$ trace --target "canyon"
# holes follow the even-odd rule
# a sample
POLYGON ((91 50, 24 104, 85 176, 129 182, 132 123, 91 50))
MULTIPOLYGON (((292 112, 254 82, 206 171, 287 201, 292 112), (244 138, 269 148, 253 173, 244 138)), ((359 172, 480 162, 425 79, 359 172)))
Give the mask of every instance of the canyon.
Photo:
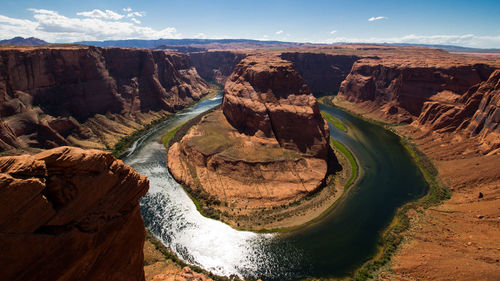
POLYGON ((500 198, 498 166, 500 162, 500 60, 459 55, 420 47, 401 47, 351 44, 338 46, 297 48, 281 50, 226 50, 182 54, 143 49, 104 48, 79 45, 51 45, 40 47, 0 47, 0 149, 6 157, 0 157, 0 193, 5 193, 0 226, 1 246, 7 254, 2 255, 0 278, 11 280, 73 280, 78 276, 97 280, 112 272, 115 280, 144 280, 143 261, 144 228, 139 211, 138 199, 147 192, 148 180, 105 152, 65 147, 69 145, 84 148, 111 149, 124 137, 201 99, 210 89, 208 81, 226 84, 222 108, 205 115, 179 142, 173 144, 168 151, 168 165, 175 179, 194 188, 202 188, 216 205, 234 208, 286 205, 312 193, 325 183, 327 174, 339 169, 330 148, 328 124, 321 118, 315 96, 338 94, 331 101, 336 105, 367 118, 377 120, 419 148, 436 166, 442 182, 452 190, 451 199, 438 205, 409 212, 410 228, 402 245, 393 258, 391 268, 378 273, 380 278, 435 280, 455 276, 457 280, 469 280, 481 275, 486 280, 498 280, 498 239, 498 206, 500 198), (35 155, 11 156, 26 152, 35 155), (115 250, 127 246, 127 251, 115 250))
POLYGON ((166 53, 162 51, 70 46, 26 47, 0 47, 0 110, 1 122, 0 150, 35 148, 45 149, 65 145, 79 146, 85 148, 111 149, 122 138, 142 128, 153 121, 165 117, 199 99, 209 91, 209 86, 197 73, 186 55, 166 53))

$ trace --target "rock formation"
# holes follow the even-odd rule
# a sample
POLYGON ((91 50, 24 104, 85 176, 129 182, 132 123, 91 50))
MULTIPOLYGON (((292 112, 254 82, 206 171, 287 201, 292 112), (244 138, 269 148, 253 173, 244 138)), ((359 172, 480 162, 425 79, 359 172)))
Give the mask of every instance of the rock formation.
POLYGON ((201 190, 221 201, 245 208, 272 206, 289 203, 313 192, 323 184, 330 167, 335 166, 336 162, 329 146, 329 132, 327 124, 320 115, 317 103, 300 76, 294 69, 292 63, 273 55, 257 55, 247 57, 240 62, 226 84, 222 109, 204 116, 198 124, 191 128, 181 141, 173 144, 168 152, 168 165, 174 177, 194 190, 201 190))
POLYGON ((487 79, 493 70, 491 66, 483 64, 446 64, 446 60, 441 66, 437 61, 433 66, 424 61, 407 61, 402 58, 392 58, 390 59, 363 59, 356 62, 346 79, 341 85, 339 95, 352 102, 375 101, 390 107, 388 115, 398 114, 407 119, 418 117, 422 110, 423 103, 436 94, 443 91, 449 91, 462 96, 470 87, 487 79))
POLYGON ((60 147, 31 156, 27 155, 7 157, 0 157, 0 247, 2 251, 0 258, 0 280, 144 280, 142 249, 145 237, 145 231, 139 208, 138 199, 147 192, 149 184, 148 180, 110 154, 96 150, 83 150, 78 148, 60 147))
POLYGON ((498 72, 497 68, 498 62, 492 61, 488 64, 478 59, 464 58, 460 61, 455 57, 438 57, 431 52, 425 59, 396 57, 384 58, 364 58, 355 63, 350 73, 340 87, 339 97, 348 101, 359 104, 373 112, 380 112, 382 117, 385 121, 410 123, 423 129, 441 133, 459 131, 470 136, 477 136, 485 153, 495 150, 499 147, 498 132, 498 120, 496 110, 498 103, 496 96, 498 96, 498 72))
POLYGON ((239 131, 247 135, 253 135, 270 138, 275 138, 282 147, 295 150, 325 159, 329 146, 329 132, 327 123, 321 117, 316 99, 310 93, 308 88, 291 63, 274 56, 253 56, 249 59, 246 59, 238 65, 225 88, 225 94, 222 106, 223 113, 231 125, 239 131))
POLYGON ((437 132, 451 132, 460 130, 471 136, 478 136, 481 142, 483 150, 488 152, 500 148, 500 70, 495 70, 491 75, 488 80, 473 86, 462 96, 455 95, 451 93, 446 94, 447 99, 443 98, 444 94, 434 95, 438 97, 424 103, 423 109, 417 121, 419 125, 437 132))
POLYGON ((184 107, 209 91, 205 81, 200 78, 186 55, 178 54, 170 54, 160 51, 88 47, 90 46, 68 46, 66 47, 21 47, 0 49, 0 111, 2 131, 9 131, 9 138, 15 136, 15 142, 2 137, 0 144, 0 150, 29 147, 49 148, 68 144, 86 147, 95 147, 99 148, 112 147, 122 137, 152 121, 184 107))

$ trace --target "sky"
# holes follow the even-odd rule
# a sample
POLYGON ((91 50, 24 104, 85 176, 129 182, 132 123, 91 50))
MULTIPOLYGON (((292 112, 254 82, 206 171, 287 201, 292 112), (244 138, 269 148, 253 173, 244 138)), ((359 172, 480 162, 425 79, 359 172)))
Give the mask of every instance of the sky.
POLYGON ((228 38, 289 41, 294 42, 327 43, 343 42, 444 44, 484 48, 500 48, 500 0, 452 0, 374 1, 266 0, 227 1, 223 0, 191 0, 163 1, 147 0, 137 1, 123 0, 119 1, 93 0, 67 1, 41 0, 2 0, 0 11, 0 39, 8 39, 16 36, 35 37, 54 43, 66 43, 88 40, 148 39, 171 38, 200 38, 217 39, 228 38))

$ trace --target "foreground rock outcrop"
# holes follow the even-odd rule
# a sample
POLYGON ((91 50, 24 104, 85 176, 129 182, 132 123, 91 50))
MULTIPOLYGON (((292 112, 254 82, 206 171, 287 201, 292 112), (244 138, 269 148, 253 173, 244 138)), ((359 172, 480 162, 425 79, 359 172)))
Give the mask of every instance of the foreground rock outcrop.
POLYGON ((3 252, 0 256, 0 280, 144 280, 143 261, 143 249, 145 232, 137 200, 147 192, 149 183, 146 177, 142 176, 119 160, 115 159, 111 154, 95 150, 85 150, 69 147, 60 147, 31 156, 27 155, 0 158, 0 248, 3 252))
POLYGON ((294 69, 292 63, 274 55, 256 55, 247 57, 240 62, 226 84, 222 108, 204 116, 198 124, 194 125, 182 139, 170 147, 168 155, 168 165, 174 177, 189 188, 206 193, 210 197, 216 197, 212 201, 222 201, 233 207, 254 208, 287 204, 314 192, 324 184, 326 175, 338 165, 329 145, 329 127, 320 114, 317 102, 300 76, 294 69))
POLYGON ((98 148, 112 147, 122 137, 129 134, 154 120, 158 119, 186 106, 208 92, 208 85, 198 74, 186 55, 147 50, 111 48, 101 48, 86 46, 60 46, 56 47, 8 47, 0 49, 0 110, 2 135, 0 143, 0 150, 31 147, 42 148, 51 148, 63 145, 98 148))

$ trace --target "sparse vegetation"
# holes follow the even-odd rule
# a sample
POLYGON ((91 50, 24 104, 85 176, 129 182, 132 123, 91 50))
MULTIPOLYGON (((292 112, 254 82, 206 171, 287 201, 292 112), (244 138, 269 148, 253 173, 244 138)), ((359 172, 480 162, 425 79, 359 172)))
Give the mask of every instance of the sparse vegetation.
POLYGON ((325 120, 326 120, 339 129, 345 132, 347 132, 347 129, 343 123, 337 118, 330 114, 326 112, 321 112, 321 114, 325 120))
POLYGON ((182 127, 185 123, 182 124, 168 131, 162 138, 162 142, 163 144, 166 148, 167 149, 169 148, 171 140, 173 139, 178 130, 182 128, 182 127))
POLYGON ((141 129, 134 132, 133 133, 122 138, 115 144, 112 150, 112 154, 117 158, 120 158, 135 141, 144 134, 152 128, 157 125, 171 118, 172 116, 173 115, 169 115, 162 117, 151 122, 147 124, 141 129))
POLYGON ((358 174, 359 167, 356 160, 350 150, 341 143, 336 140, 332 138, 330 138, 330 145, 338 150, 345 155, 349 162, 352 168, 351 174, 345 185, 344 189, 348 189, 353 182, 356 178, 358 174))

